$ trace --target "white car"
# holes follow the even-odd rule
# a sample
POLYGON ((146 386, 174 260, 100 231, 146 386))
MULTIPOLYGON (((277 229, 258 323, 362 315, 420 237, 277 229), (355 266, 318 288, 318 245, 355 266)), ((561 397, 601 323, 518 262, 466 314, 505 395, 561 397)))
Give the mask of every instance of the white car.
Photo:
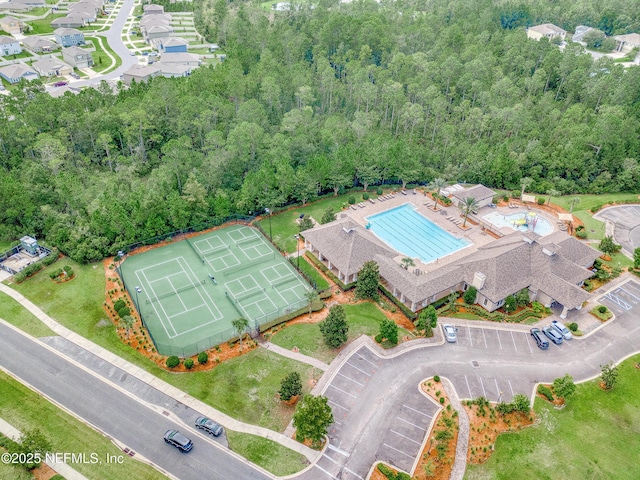
POLYGON ((567 340, 572 339, 572 334, 571 332, 564 324, 557 320, 553 320, 551 323, 551 327, 561 334, 564 339, 567 340))
POLYGON ((457 328, 450 324, 443 324, 443 329, 446 341, 449 343, 456 343, 457 339, 457 333, 456 335, 457 328))

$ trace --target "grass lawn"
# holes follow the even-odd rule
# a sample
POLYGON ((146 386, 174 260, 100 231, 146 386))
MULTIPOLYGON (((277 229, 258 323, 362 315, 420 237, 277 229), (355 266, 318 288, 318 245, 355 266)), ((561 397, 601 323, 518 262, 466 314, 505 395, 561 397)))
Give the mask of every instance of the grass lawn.
MULTIPOLYGON (((102 459, 106 454, 121 455, 121 451, 108 439, 57 407, 4 373, 0 371, 0 408, 2 418, 20 430, 38 428, 51 442, 53 452, 65 452, 84 453, 88 456, 93 452, 97 452, 102 459)), ((157 479, 166 478, 150 466, 124 455, 123 464, 113 463, 106 465, 86 463, 74 463, 73 467, 88 478, 112 479, 117 480, 124 478, 147 479, 157 479)), ((15 475, 1 478, 17 478, 15 475)))
MULTIPOLYGON (((33 476, 20 467, 16 466, 6 463, 0 462, 0 479, 15 480, 33 480, 33 476)), ((4 449, 0 448, 0 452, 4 452, 4 449)))
POLYGON ((552 197, 550 202, 560 206, 568 211, 570 210, 570 201, 574 198, 578 198, 581 200, 574 207, 574 212, 581 211, 590 211, 592 207, 617 202, 634 201, 640 203, 640 199, 637 194, 627 193, 618 193, 614 194, 588 195, 567 195, 559 197, 552 197))
MULTIPOLYGON (((354 196, 357 202, 362 202, 362 192, 355 192, 335 197, 330 196, 304 206, 295 207, 277 214, 271 215, 271 228, 273 235, 273 242, 282 250, 291 253, 296 251, 296 242, 294 235, 298 234, 298 225, 296 222, 301 213, 311 217, 318 223, 321 219, 323 214, 328 207, 333 207, 334 213, 338 213, 342 210, 342 206, 347 203, 349 196, 354 196)), ((262 220, 255 223, 259 223, 268 236, 270 231, 269 218, 265 215, 262 220)), ((371 198, 378 198, 375 192, 369 192, 371 198)))
POLYGON ((534 407, 539 423, 520 432, 500 435, 496 443, 496 451, 484 465, 469 465, 465 476, 467 480, 486 479, 513 479, 515 471, 519 480, 561 479, 566 480, 603 479, 630 480, 640 478, 640 466, 637 455, 640 448, 640 370, 634 368, 634 363, 640 361, 640 356, 635 356, 622 363, 619 367, 618 384, 610 391, 601 391, 596 380, 577 386, 575 395, 569 398, 565 409, 557 410, 547 402, 537 398, 534 407))
POLYGON ((231 431, 227 431, 227 436, 229 443, 230 449, 246 458, 250 461, 261 466, 270 472, 277 476, 284 476, 293 474, 300 471, 307 466, 308 462, 304 456, 286 448, 279 444, 268 439, 262 437, 231 431))
POLYGON ((3 253, 19 243, 18 241, 0 241, 0 253, 3 253))
POLYGON ((33 28, 29 33, 35 35, 44 34, 48 34, 53 32, 54 28, 49 24, 54 20, 58 18, 64 17, 67 15, 63 13, 59 13, 55 14, 52 14, 42 19, 39 19, 25 22, 33 28))
POLYGON ((0 318, 17 327, 23 331, 35 337, 54 336, 57 335, 44 324, 12 298, 4 294, 0 294, 0 318))
MULTIPOLYGON (((298 347, 301 353, 329 363, 335 358, 339 351, 331 348, 326 345, 320 332, 318 324, 295 324, 281 330, 270 339, 273 343, 287 349, 298 347)), ((348 342, 362 335, 374 336, 379 333, 379 325, 386 316, 373 304, 368 302, 355 305, 344 305, 349 327, 348 336, 348 342)), ((399 337, 409 334, 405 329, 399 328, 399 337)))
POLYGON ((106 41, 106 39, 102 39, 101 44, 97 39, 88 37, 87 40, 93 44, 95 48, 95 52, 92 52, 92 56, 94 63, 93 70, 100 73, 105 73, 116 68, 122 64, 122 60, 111 48, 106 41), (105 53, 105 50, 111 54, 116 61, 114 64, 112 59, 105 53))
POLYGON ((294 259, 294 265, 299 266, 300 270, 310 278, 315 283, 315 287, 318 292, 326 289, 330 286, 328 281, 308 262, 304 256, 300 255, 299 259, 294 259))
POLYGON ((589 211, 581 210, 579 211, 575 211, 574 215, 578 218, 584 223, 587 234, 587 239, 593 239, 602 240, 605 235, 605 223, 599 220, 594 219, 593 214, 589 211))

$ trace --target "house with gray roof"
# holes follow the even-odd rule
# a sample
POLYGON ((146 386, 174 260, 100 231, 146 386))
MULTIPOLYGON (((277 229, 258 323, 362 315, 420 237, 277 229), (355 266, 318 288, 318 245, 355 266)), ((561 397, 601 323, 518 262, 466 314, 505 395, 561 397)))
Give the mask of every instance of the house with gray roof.
POLYGON ((7 56, 21 53, 22 49, 17 39, 4 35, 0 35, 0 56, 7 56))
POLYGON ((156 4, 150 4, 148 5, 144 5, 143 8, 144 15, 164 14, 164 7, 156 4))
POLYGON ((162 63, 167 65, 171 64, 176 65, 183 65, 192 67, 196 68, 201 65, 200 57, 196 54, 177 52, 179 53, 166 53, 162 55, 161 60, 162 63))
POLYGON ((567 32, 563 29, 553 24, 548 23, 529 27, 527 30, 527 37, 531 39, 539 40, 543 38, 550 40, 558 36, 563 42, 567 32))
POLYGON ((483 185, 479 184, 469 188, 458 189, 453 191, 452 195, 455 205, 462 206, 467 198, 474 198, 476 202, 477 208, 481 208, 487 206, 493 202, 493 198, 496 194, 496 192, 483 185))
POLYGON ((193 67, 187 65, 167 64, 161 61, 154 65, 160 70, 160 75, 166 78, 186 77, 190 75, 193 69, 193 67))
POLYGON ((23 21, 8 15, 0 19, 0 29, 7 33, 11 35, 20 34, 22 33, 25 27, 25 23, 23 21))
POLYGON ((69 14, 67 16, 55 19, 49 24, 53 29, 62 28, 80 28, 86 26, 87 22, 84 16, 80 14, 69 14))
POLYGON ((494 311, 503 305, 507 297, 523 290, 528 290, 530 300, 539 302, 546 306, 561 305, 563 319, 571 309, 579 309, 590 296, 582 287, 584 281, 594 275, 590 268, 601 253, 561 231, 543 237, 531 232, 514 232, 480 247, 474 252, 442 265, 426 274, 417 268, 405 268, 400 264, 404 255, 393 250, 380 240, 369 230, 347 217, 303 232, 306 247, 346 284, 357 280, 357 274, 366 261, 373 260, 378 264, 382 285, 412 311, 416 312, 428 305, 457 291, 466 291, 471 285, 477 289, 476 302, 488 311, 494 311))
POLYGON ((76 46, 85 44, 85 39, 84 34, 80 31, 74 28, 59 28, 53 31, 55 38, 56 42, 63 47, 76 46))
POLYGON ((57 44, 51 41, 44 37, 38 36, 29 36, 22 39, 23 46, 28 50, 34 53, 48 53, 53 51, 59 48, 57 44))
POLYGON ((94 65, 91 53, 87 50, 82 49, 76 46, 71 46, 62 50, 63 56, 64 61, 73 67, 78 68, 89 68, 94 65))
POLYGON ((124 72, 123 77, 123 81, 126 85, 130 85, 132 81, 139 83, 143 82, 147 82, 151 79, 161 74, 161 70, 155 66, 149 65, 133 64, 128 70, 124 72))
POLYGON ((615 50, 623 52, 629 52, 635 48, 640 48, 640 34, 636 33, 629 33, 631 34, 619 35, 613 37, 616 42, 616 46, 615 50))
POLYGON ((0 76, 12 84, 18 83, 22 80, 30 81, 34 80, 38 78, 37 72, 30 67, 23 63, 16 63, 18 64, 13 64, 2 67, 0 67, 0 76))
POLYGON ((71 66, 58 58, 53 56, 48 58, 43 58, 32 63, 32 66, 41 76, 48 77, 64 76, 69 74, 74 70, 71 66))

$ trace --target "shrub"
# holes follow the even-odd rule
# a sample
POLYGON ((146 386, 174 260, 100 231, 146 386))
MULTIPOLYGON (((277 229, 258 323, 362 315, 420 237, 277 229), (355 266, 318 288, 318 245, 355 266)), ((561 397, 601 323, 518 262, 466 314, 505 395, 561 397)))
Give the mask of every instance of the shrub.
POLYGON ((437 375, 436 374, 433 378, 434 382, 440 382, 440 377, 437 375))
POLYGON ((376 194, 378 195, 382 195, 383 193, 383 189, 380 187, 379 186, 376 190, 376 194))
POLYGON ((591 212, 594 213, 595 213, 602 208, 602 205, 596 205, 591 208, 591 212))
POLYGON ((197 358, 199 363, 202 364, 203 364, 207 363, 208 359, 208 355, 207 352, 203 352, 199 353, 197 358))
POLYGON ((292 397, 302 395, 302 385, 301 378, 298 372, 290 372, 281 382, 281 386, 279 391, 280 399, 284 401, 289 401, 292 397))
POLYGON ((119 299, 115 301, 113 307, 114 305, 114 310, 117 311, 123 307, 127 306, 123 299, 119 299))
POLYGON ((354 196, 349 196, 348 198, 348 202, 351 206, 352 205, 356 203, 356 200, 354 196))
POLYGON ((585 239, 587 238, 587 234, 586 230, 579 230, 581 231, 576 231, 576 237, 580 238, 581 239, 585 239))
POLYGON ((63 267, 63 270, 69 274, 68 272, 72 272, 72 268, 68 265, 63 267))
POLYGON ((568 327, 572 332, 576 332, 578 329, 578 324, 574 322, 573 322, 569 324, 568 327))
POLYGON ((121 319, 122 318, 125 316, 130 315, 130 309, 127 307, 125 306, 117 310, 118 315, 121 319))
POLYGON ((74 274, 73 270, 70 268, 67 269, 69 270, 65 270, 65 272, 67 276, 68 277, 72 277, 74 274))
POLYGON ((602 266, 602 261, 600 259, 596 259, 593 263, 593 267, 596 269, 600 269, 602 266))
POLYGON ((541 313, 545 311, 545 308, 543 304, 539 302, 535 301, 533 301, 531 306, 534 313, 541 313))
POLYGON ((443 404, 445 403, 445 399, 444 397, 440 397, 439 401, 442 405, 443 404))
POLYGON ((168 357, 165 363, 168 368, 173 368, 177 367, 180 363, 180 359, 176 356, 171 356, 169 357, 168 357))
POLYGON ((601 305, 597 308, 598 310, 598 312, 603 314, 607 312, 607 307, 603 305, 601 305))
POLYGON ((575 228, 576 232, 585 230, 585 229, 584 225, 579 225, 575 228))
POLYGON ((377 343, 381 343, 383 340, 383 338, 381 334, 377 334, 374 338, 377 343))
POLYGON ((475 303, 476 298, 477 294, 477 290, 474 286, 470 286, 464 293, 463 295, 463 299, 465 303, 470 305, 475 303))
POLYGON ((509 196, 507 195, 503 195, 502 199, 503 199, 504 202, 508 202, 509 200, 509 196))
POLYGON ((554 398, 553 399, 553 394, 551 390, 547 387, 544 385, 539 385, 537 390, 539 394, 543 395, 548 401, 552 402, 554 398))
POLYGON ((538 205, 544 205, 544 204, 546 200, 546 199, 542 197, 538 197, 537 200, 536 199, 538 205))
POLYGON ((518 199, 520 198, 521 194, 520 190, 513 190, 511 193, 511 198, 518 199))
POLYGON ((184 365, 186 369, 190 369, 193 368, 194 364, 194 360, 190 358, 186 358, 184 362, 184 365))
POLYGON ((363 200, 369 200, 370 197, 369 194, 370 193, 364 192, 362 196, 363 200))

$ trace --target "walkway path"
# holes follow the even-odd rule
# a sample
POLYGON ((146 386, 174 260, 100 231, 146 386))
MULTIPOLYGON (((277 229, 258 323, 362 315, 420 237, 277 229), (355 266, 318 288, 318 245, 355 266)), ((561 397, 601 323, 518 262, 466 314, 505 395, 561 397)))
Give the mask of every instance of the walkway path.
MULTIPOLYGON (((44 461, 47 465, 67 480, 88 480, 86 477, 65 463, 59 463, 48 461, 44 461)), ((0 433, 13 440, 19 443, 21 436, 21 432, 3 419, 0 417, 0 433)))
POLYGON ((20 293, 3 284, 0 284, 0 291, 10 296, 28 310, 57 334, 87 351, 99 357, 159 391, 181 403, 205 415, 232 430, 255 435, 270 439, 294 451, 303 455, 311 462, 315 461, 318 456, 318 452, 280 433, 261 427, 241 422, 219 411, 162 380, 122 358, 103 348, 63 326, 50 317, 20 293))
POLYGON ((446 394, 453 408, 458 414, 459 426, 455 458, 453 468, 450 476, 450 480, 463 480, 466 468, 468 447, 469 445, 469 437, 470 421, 468 416, 459 399, 455 388, 448 379, 441 378, 442 384, 446 394))
POLYGON ((329 365, 319 360, 301 353, 292 351, 279 346, 274 344, 270 342, 261 342, 260 346, 280 355, 300 362, 308 364, 323 371, 329 370, 329 365))

